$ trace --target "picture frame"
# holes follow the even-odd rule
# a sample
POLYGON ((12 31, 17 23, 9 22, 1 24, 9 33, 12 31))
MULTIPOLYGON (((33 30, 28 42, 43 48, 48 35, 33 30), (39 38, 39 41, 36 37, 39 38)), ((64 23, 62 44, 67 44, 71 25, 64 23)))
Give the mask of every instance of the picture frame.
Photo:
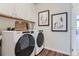
POLYGON ((45 11, 38 12, 38 26, 49 26, 49 10, 45 10, 45 11))
POLYGON ((63 13, 53 14, 51 16, 51 30, 54 32, 67 32, 68 30, 67 25, 68 27, 67 19, 68 21, 68 13, 66 12, 61 12, 63 13))

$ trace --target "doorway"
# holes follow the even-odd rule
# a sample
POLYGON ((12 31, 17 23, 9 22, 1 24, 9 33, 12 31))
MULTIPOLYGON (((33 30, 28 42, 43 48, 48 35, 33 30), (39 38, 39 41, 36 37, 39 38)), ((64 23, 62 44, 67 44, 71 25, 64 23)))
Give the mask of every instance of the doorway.
POLYGON ((78 57, 79 55, 79 16, 77 16, 76 21, 76 53, 78 57))

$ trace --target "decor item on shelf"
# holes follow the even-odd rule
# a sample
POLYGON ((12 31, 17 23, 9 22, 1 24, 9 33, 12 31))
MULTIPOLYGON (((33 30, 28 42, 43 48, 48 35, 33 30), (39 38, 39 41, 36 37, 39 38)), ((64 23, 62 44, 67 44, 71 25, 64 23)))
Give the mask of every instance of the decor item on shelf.
POLYGON ((28 23, 28 30, 31 31, 34 29, 35 23, 28 23))
POLYGON ((15 28, 11 28, 12 31, 16 29, 15 28))
POLYGON ((27 31, 28 29, 28 23, 27 23, 23 21, 16 21, 15 24, 15 30, 18 31, 27 31))
POLYGON ((67 32, 67 20, 68 16, 67 18, 67 12, 61 12, 63 13, 53 14, 51 16, 51 30, 55 32, 67 32))
POLYGON ((38 26, 49 26, 49 10, 45 10, 45 11, 38 12, 38 26))
POLYGON ((10 31, 14 31, 16 29, 14 27, 10 28, 12 27, 8 27, 7 30, 10 31))
POLYGON ((8 27, 7 30, 10 31, 11 29, 11 27, 8 27))

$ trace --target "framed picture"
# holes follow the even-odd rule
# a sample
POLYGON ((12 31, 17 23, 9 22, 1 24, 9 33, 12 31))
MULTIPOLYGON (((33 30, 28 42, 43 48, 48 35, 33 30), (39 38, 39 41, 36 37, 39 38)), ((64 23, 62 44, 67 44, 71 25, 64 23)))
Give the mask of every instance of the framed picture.
POLYGON ((45 10, 45 11, 38 12, 38 26, 49 26, 49 10, 45 10))
POLYGON ((62 12, 64 13, 52 14, 51 17, 51 30, 55 32, 67 32, 67 21, 68 17, 67 16, 67 12, 62 12))

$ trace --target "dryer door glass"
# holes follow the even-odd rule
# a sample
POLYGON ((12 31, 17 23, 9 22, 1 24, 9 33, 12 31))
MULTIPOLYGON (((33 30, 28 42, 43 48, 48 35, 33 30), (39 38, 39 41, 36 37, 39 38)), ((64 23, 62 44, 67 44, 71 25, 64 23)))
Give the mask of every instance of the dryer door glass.
POLYGON ((30 56, 34 50, 35 45, 35 41, 33 36, 29 34, 23 34, 25 35, 21 36, 17 43, 15 47, 15 55, 18 56, 30 56))
POLYGON ((38 36, 37 37, 37 43, 38 47, 41 47, 43 44, 44 40, 44 36, 42 32, 39 32, 38 36))

